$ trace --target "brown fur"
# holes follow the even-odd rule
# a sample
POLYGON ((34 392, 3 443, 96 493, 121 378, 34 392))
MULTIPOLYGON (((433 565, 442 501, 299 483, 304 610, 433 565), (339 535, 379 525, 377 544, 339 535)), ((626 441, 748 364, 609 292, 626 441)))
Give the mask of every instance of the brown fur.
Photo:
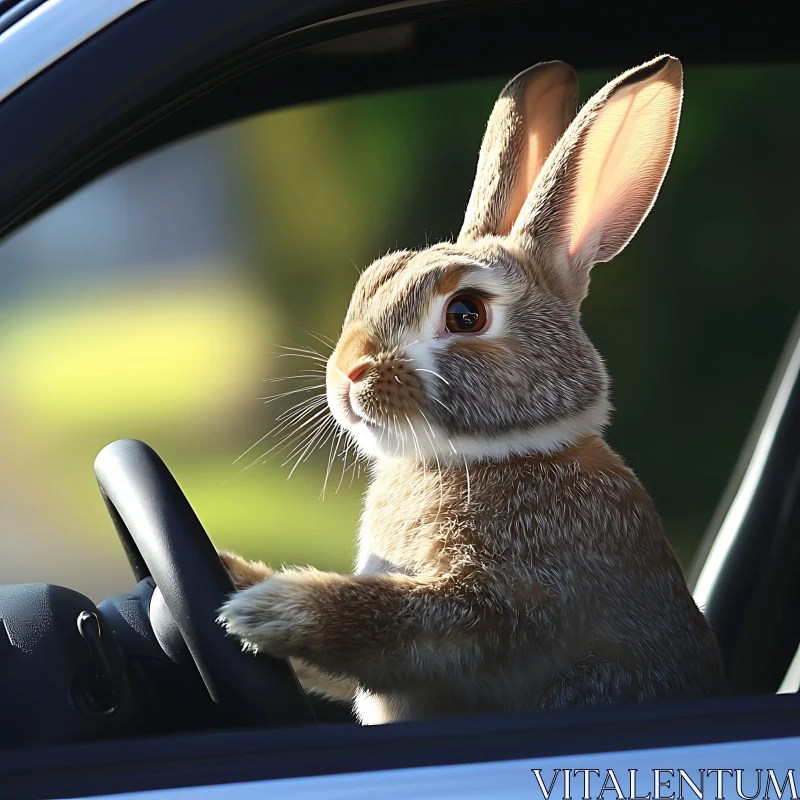
POLYGON ((236 589, 241 590, 260 582, 273 574, 273 570, 262 562, 249 562, 237 554, 228 551, 222 550, 219 555, 236 589))
POLYGON ((452 348, 454 352, 471 353, 477 357, 499 359, 507 358, 511 362, 513 362, 513 349, 514 341, 511 339, 488 339, 476 337, 467 337, 453 343, 452 348))
POLYGON ((601 358, 582 329, 579 308, 592 264, 613 257, 628 241, 653 204, 671 155, 680 109, 681 73, 678 61, 665 56, 623 75, 596 95, 574 119, 575 78, 570 68, 560 63, 541 65, 518 75, 503 92, 489 121, 464 226, 457 242, 386 255, 364 271, 355 289, 339 343, 327 364, 328 403, 336 419, 374 463, 361 522, 357 574, 346 576, 306 568, 277 571, 222 554, 239 592, 221 609, 221 622, 245 643, 292 661, 307 689, 351 701, 363 722, 373 723, 446 714, 643 701, 714 694, 725 691, 720 655, 713 635, 693 600, 650 497, 633 473, 600 437, 608 414, 608 378, 601 358), (443 329, 447 298, 464 288, 484 294, 492 317, 485 331, 467 337, 443 329))
MULTIPOLYGON (((714 640, 692 600, 649 497, 620 459, 597 438, 588 438, 551 457, 538 456, 478 465, 470 471, 470 498, 467 504, 465 469, 452 468, 442 477, 447 488, 441 511, 436 475, 411 462, 399 461, 378 470, 366 505, 362 530, 370 532, 369 551, 392 569, 389 573, 351 578, 308 570, 296 574, 305 589, 295 613, 314 622, 298 628, 274 654, 311 662, 329 676, 345 676, 353 682, 339 682, 350 693, 356 683, 389 720, 401 704, 404 716, 421 717, 457 712, 638 701, 660 697, 700 696, 722 690, 723 682, 714 640), (596 506, 605 507, 606 525, 587 537, 584 526, 596 506), (658 624, 642 625, 642 620, 657 620, 658 624), (525 664, 525 680, 517 672, 525 664)), ((253 611, 253 626, 270 618, 273 602, 280 602, 280 583, 253 611)))
POLYGON ((354 366, 363 358, 365 354, 375 350, 376 348, 367 331, 357 326, 351 326, 340 342, 336 352, 336 358, 331 361, 332 367, 340 371, 343 375, 347 375, 354 366))

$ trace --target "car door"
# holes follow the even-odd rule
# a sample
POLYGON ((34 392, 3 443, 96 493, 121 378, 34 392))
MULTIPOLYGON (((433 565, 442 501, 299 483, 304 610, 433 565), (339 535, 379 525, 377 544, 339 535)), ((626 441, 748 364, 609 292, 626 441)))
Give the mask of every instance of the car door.
MULTIPOLYGON (((790 342, 745 455, 698 568, 698 589, 720 635, 740 691, 763 695, 641 708, 587 709, 462 720, 430 721, 373 729, 339 726, 286 730, 185 733, 163 738, 96 742, 0 753, 0 792, 10 797, 95 797, 130 792, 151 796, 244 797, 472 796, 523 797, 796 797, 795 765, 800 739, 800 706, 794 694, 774 697, 800 640, 792 577, 795 507, 794 471, 798 454, 796 335, 790 342)), ((10 234, 93 179, 181 137, 265 110, 363 91, 465 77, 505 74, 528 64, 535 13, 519 3, 400 2, 381 5, 354 2, 216 3, 155 0, 99 3, 53 0, 43 3, 0 6, 0 186, 0 234, 10 234)), ((577 34, 554 25, 535 40, 539 52, 599 66, 638 59, 641 50, 683 49, 697 64, 735 56, 722 42, 684 35, 681 24, 668 23, 644 45, 611 26, 598 38, 588 9, 577 34)), ((778 30, 771 40, 734 53, 743 60, 797 56, 792 35, 778 30)))

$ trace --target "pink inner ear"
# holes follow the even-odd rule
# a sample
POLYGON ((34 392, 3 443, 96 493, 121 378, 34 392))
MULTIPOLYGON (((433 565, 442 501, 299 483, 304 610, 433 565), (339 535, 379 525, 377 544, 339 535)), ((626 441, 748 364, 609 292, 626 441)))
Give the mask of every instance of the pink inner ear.
POLYGON ((510 198, 498 233, 505 236, 510 232, 546 159, 574 116, 577 99, 577 86, 574 80, 565 80, 565 70, 555 68, 532 80, 526 87, 519 106, 524 134, 521 154, 510 198))
POLYGON ((573 264, 587 268, 595 263, 609 260, 627 244, 646 216, 654 202, 669 164, 677 130, 681 101, 681 70, 678 62, 670 62, 653 78, 621 88, 602 108, 587 132, 582 147, 573 192, 574 203, 569 217, 568 256, 573 264))

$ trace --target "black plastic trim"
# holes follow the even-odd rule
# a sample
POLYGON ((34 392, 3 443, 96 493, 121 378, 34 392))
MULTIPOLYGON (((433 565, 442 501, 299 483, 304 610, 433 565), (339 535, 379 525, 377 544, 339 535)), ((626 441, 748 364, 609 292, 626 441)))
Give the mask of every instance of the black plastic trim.
POLYGON ((149 150, 217 124, 268 109, 352 93, 495 75, 507 76, 537 60, 563 58, 578 67, 624 68, 661 52, 676 52, 687 64, 797 61, 800 44, 791 25, 773 25, 768 36, 754 36, 750 20, 732 17, 724 30, 716 17, 704 19, 692 10, 692 25, 686 25, 678 9, 654 28, 643 15, 622 26, 594 3, 571 9, 571 25, 563 26, 563 9, 514 0, 422 0, 412 3, 382 3, 339 0, 229 0, 152 0, 120 18, 0 104, 0 235, 4 235, 99 174, 149 150), (348 35, 399 23, 413 26, 404 45, 371 54, 367 60, 345 46, 329 54, 304 49, 348 35))
POLYGON ((691 581, 695 585, 728 513, 743 489, 744 476, 754 461, 757 443, 762 436, 769 416, 776 415, 767 450, 751 493, 744 495, 730 547, 714 574, 706 579, 713 581, 705 599, 704 612, 719 640, 731 691, 739 693, 774 692, 779 688, 800 642, 800 583, 797 579, 797 566, 800 561, 800 373, 796 369, 800 346, 800 315, 787 340, 785 349, 732 479, 696 558, 691 581))
POLYGON ((367 727, 336 725, 264 731, 203 734, 97 742, 90 744, 0 753, 0 783, 6 796, 21 800, 43 797, 62 798, 330 774, 589 753, 610 752, 800 736, 800 698, 790 695, 766 697, 726 698, 635 706, 590 708, 474 718, 458 718, 367 727))
POLYGON ((13 0, 9 2, 0 2, 0 35, 9 28, 40 5, 44 4, 45 0, 24 0, 17 2, 13 0))
MULTIPOLYGON (((487 3, 423 0, 410 7, 404 2, 388 3, 371 10, 372 3, 354 0, 277 0, 268 4, 255 0, 153 0, 138 6, 72 51, 0 104, 0 184, 5 188, 0 199, 0 237, 111 165, 105 161, 97 171, 88 169, 139 134, 248 69, 254 60, 267 61, 305 45, 377 23, 370 16, 386 21, 440 12, 450 6, 474 8, 487 3)), ((303 83, 289 82, 290 87, 302 94, 303 83)), ((286 88, 281 82, 270 81, 262 86, 286 88)))

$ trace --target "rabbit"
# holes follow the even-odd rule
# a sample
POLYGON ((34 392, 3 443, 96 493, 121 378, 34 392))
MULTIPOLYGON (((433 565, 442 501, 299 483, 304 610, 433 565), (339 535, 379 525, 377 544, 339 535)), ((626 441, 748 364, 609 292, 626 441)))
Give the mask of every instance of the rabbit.
POLYGON ((624 73, 595 94, 577 114, 577 76, 570 66, 558 61, 537 64, 511 79, 494 105, 480 150, 476 178, 458 238, 417 251, 403 250, 381 257, 361 274, 326 371, 327 402, 335 419, 371 462, 371 476, 360 525, 358 558, 354 576, 294 568, 276 572, 227 552, 221 555, 238 589, 220 610, 220 623, 247 646, 292 661, 306 689, 351 703, 361 724, 374 724, 447 715, 637 702, 723 694, 726 690, 718 643, 688 589, 653 502, 633 472, 602 438, 610 415, 609 379, 600 356, 581 327, 580 309, 594 264, 610 260, 628 244, 656 200, 673 152, 682 102, 683 76, 680 61, 666 54, 624 73))

